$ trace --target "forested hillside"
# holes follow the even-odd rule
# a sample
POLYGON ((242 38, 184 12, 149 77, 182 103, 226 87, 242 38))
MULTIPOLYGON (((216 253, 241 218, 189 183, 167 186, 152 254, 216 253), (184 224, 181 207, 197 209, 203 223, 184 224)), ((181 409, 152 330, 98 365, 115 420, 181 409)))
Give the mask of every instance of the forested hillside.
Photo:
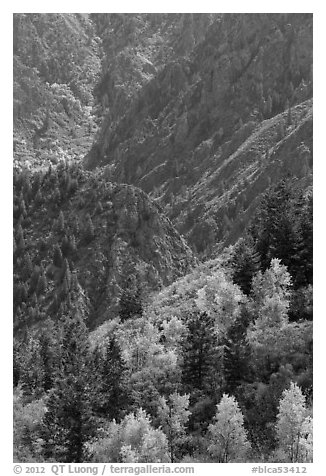
MULTIPOLYGON (((86 158, 86 166, 106 165, 112 180, 135 184, 160 201, 165 211, 196 251, 207 256, 216 242, 235 243, 247 225, 262 191, 287 173, 311 182, 312 154, 312 15, 282 14, 227 14, 221 15, 185 14, 177 16, 161 16, 155 28, 155 40, 169 46, 163 66, 153 54, 153 31, 147 17, 125 15, 124 22, 133 32, 133 39, 115 48, 104 48, 106 60, 104 64, 103 80, 97 92, 105 105, 108 101, 107 114, 98 137, 86 158), (153 67, 145 78, 139 57, 147 57, 153 67), (121 70, 125 72, 126 57, 128 57, 128 79, 121 77, 121 70), (170 41, 164 41, 167 30, 170 41), (133 95, 128 94, 133 85, 133 95)), ((107 43, 122 29, 107 16, 107 43)), ((160 45, 155 50, 162 55, 160 45)))
POLYGON ((13 295, 14 461, 21 462, 231 463, 236 462, 312 463, 313 364, 312 359, 313 282, 312 95, 312 14, 72 14, 14 14, 14 40, 13 295))
POLYGON ((99 76, 100 68, 100 40, 96 35, 94 25, 85 14, 15 14, 13 18, 13 40, 14 98, 13 104, 14 114, 14 160, 16 166, 40 167, 50 162, 54 164, 67 159, 80 159, 86 152, 97 128, 96 118, 93 113, 93 89, 99 76))

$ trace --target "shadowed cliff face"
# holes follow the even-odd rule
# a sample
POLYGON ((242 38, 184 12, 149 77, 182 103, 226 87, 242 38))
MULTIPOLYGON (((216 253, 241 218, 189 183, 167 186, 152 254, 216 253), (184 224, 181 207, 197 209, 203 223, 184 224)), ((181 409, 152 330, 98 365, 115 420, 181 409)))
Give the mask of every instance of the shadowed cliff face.
MULTIPOLYGON (((176 29, 177 15, 165 41, 169 38, 173 53, 166 56, 166 64, 158 66, 151 58, 154 67, 145 80, 139 81, 132 96, 119 107, 119 113, 110 98, 116 87, 106 83, 108 113, 98 137, 85 159, 86 167, 106 166, 108 176, 114 181, 135 184, 155 197, 180 231, 185 234, 194 248, 201 253, 209 253, 213 244, 219 241, 226 243, 235 241, 247 225, 261 192, 285 174, 297 176, 307 184, 311 182, 312 158, 312 80, 311 76, 312 40, 312 16, 308 14, 221 14, 223 15, 179 18, 180 29, 176 29), (202 24, 201 34, 194 40, 196 23, 200 20, 202 24)), ((134 31, 136 50, 142 44, 145 58, 154 35, 148 27, 134 31)), ((110 62, 110 52, 107 52, 109 77, 120 72, 119 60, 110 62)), ((158 37, 164 31, 163 24, 172 20, 159 15, 156 30, 158 37)), ((143 67, 132 61, 133 75, 142 74, 143 67)), ((119 87, 122 91, 133 83, 120 80, 119 87)), ((121 48, 119 53, 126 52, 126 48, 121 48)))
POLYGON ((233 243, 245 230, 261 194, 268 186, 287 174, 297 176, 305 184, 311 183, 312 159, 312 16, 308 14, 16 14, 14 19, 14 165, 40 168, 61 161, 78 161, 86 154, 84 162, 87 168, 105 167, 105 175, 109 181, 135 185, 149 194, 161 207, 176 227, 201 256, 209 255, 217 244, 233 243))
POLYGON ((40 314, 44 313, 51 315, 56 312, 56 302, 67 294, 72 286, 72 275, 76 275, 82 290, 88 301, 89 323, 91 327, 116 315, 120 296, 127 283, 131 280, 133 285, 139 286, 145 297, 151 292, 171 283, 188 272, 197 263, 190 249, 157 204, 151 201, 144 192, 130 185, 119 185, 108 182, 101 173, 86 173, 79 169, 61 167, 40 175, 37 180, 33 174, 26 178, 15 178, 15 200, 20 203, 18 192, 22 183, 28 183, 31 190, 35 190, 35 182, 40 183, 38 193, 33 197, 31 193, 24 203, 23 235, 25 246, 20 246, 16 227, 15 275, 14 279, 17 289, 26 278, 26 260, 30 262, 31 274, 34 267, 35 280, 40 275, 46 275, 48 280, 47 292, 39 298, 40 314), (55 249, 59 246, 62 256, 57 255, 55 249), (70 270, 67 271, 68 261, 70 270))
MULTIPOLYGON (((146 292, 157 290, 170 283, 190 270, 196 263, 190 249, 171 223, 154 203, 140 190, 130 186, 109 184, 103 197, 103 211, 93 217, 95 241, 80 250, 80 261, 76 264, 80 271, 80 283, 92 297, 93 310, 94 314, 92 318, 97 324, 115 315, 125 280, 129 278, 128 273, 132 273, 134 278, 138 281, 146 292), (108 196, 107 189, 112 190, 108 196)), ((87 204, 87 193, 82 195, 87 204)), ((97 197, 101 196, 101 190, 97 197)))

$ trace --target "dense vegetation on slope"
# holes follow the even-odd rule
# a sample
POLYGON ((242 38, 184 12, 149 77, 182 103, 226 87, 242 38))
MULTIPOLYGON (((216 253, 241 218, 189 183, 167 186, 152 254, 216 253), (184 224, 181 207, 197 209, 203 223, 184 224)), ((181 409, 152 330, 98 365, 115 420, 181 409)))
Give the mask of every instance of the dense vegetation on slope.
MULTIPOLYGON (((159 67, 144 81, 136 81, 137 74, 141 75, 142 67, 130 59, 130 79, 124 81, 120 76, 120 70, 125 70, 120 55, 125 54, 138 58, 141 44, 145 56, 152 58, 147 52, 152 44, 153 32, 146 17, 142 18, 143 28, 139 27, 140 18, 124 15, 124 23, 134 30, 134 40, 127 44, 119 44, 119 57, 115 58, 115 49, 104 48, 106 56, 107 78, 119 76, 118 86, 107 80, 101 84, 99 92, 108 98, 108 113, 98 137, 86 158, 86 165, 91 168, 107 164, 112 180, 138 185, 159 200, 166 212, 194 249, 203 256, 209 255, 214 242, 234 243, 246 227, 253 213, 260 194, 287 172, 310 181, 312 162, 312 16, 304 14, 228 14, 211 16, 186 14, 183 19, 184 29, 176 29, 177 18, 169 30, 188 46, 181 52, 171 40, 172 52, 163 67, 159 67), (121 107, 116 108, 114 98, 123 95, 128 97, 121 107), (197 39, 198 21, 205 25, 197 39), (132 97, 128 96, 129 86, 136 83, 132 97), (137 54, 133 56, 130 45, 136 45, 137 54)), ((156 28, 156 33, 162 40, 166 18, 162 16, 156 28)), ((110 31, 112 35, 116 32, 114 25, 110 31)))
POLYGON ((34 321, 42 320, 42 316, 55 315, 69 294, 69 289, 76 287, 79 282, 89 302, 91 327, 110 317, 111 311, 116 308, 123 288, 142 286, 146 292, 170 283, 177 277, 186 273, 195 262, 191 251, 169 221, 142 191, 130 186, 112 184, 100 173, 85 173, 79 165, 61 165, 43 172, 32 173, 26 172, 14 173, 14 263, 15 267, 14 282, 14 313, 16 325, 20 328, 26 318, 28 326, 34 321))
POLYGON ((14 101, 13 105, 14 119, 14 158, 16 166, 40 166, 67 158, 79 158, 86 153, 97 127, 92 111, 93 99, 92 91, 100 70, 100 39, 96 37, 93 23, 89 20, 88 15, 78 14, 13 14, 13 34, 14 101))
MULTIPOLYGON (((294 380, 304 392, 301 400, 304 406, 311 401, 312 368, 311 363, 311 321, 289 322, 287 312, 289 306, 291 278, 285 267, 274 259, 268 271, 254 276, 252 294, 247 298, 220 267, 209 277, 202 273, 201 282, 197 280, 195 292, 191 276, 187 282, 174 284, 165 297, 173 303, 176 286, 179 293, 187 296, 187 302, 183 301, 184 313, 176 312, 175 306, 165 303, 164 313, 160 314, 161 304, 155 301, 139 315, 123 320, 119 317, 106 323, 88 336, 82 299, 76 290, 70 290, 70 304, 55 321, 50 321, 36 334, 29 331, 24 341, 15 345, 15 376, 19 391, 17 395, 17 423, 16 458, 21 461, 125 461, 218 461, 222 462, 248 460, 290 461, 287 452, 279 453, 283 440, 278 446, 277 411, 282 394, 294 380), (234 409, 241 414, 246 442, 246 452, 232 453, 230 448, 226 460, 219 456, 220 446, 212 435, 216 405, 227 394, 233 394, 240 406, 234 409), (141 430, 142 438, 131 438, 141 430), (190 291, 194 296, 189 304, 190 291)), ((311 461, 311 452, 304 451, 312 432, 301 429, 302 447, 293 461, 311 461)), ((302 423, 311 413, 305 409, 302 413, 302 423)), ((226 410, 220 410, 224 419, 226 410)))
POLYGON ((312 15, 304 14, 19 14, 14 15, 14 312, 14 460, 25 462, 237 462, 241 461, 312 462, 312 80, 311 75, 312 15), (77 157, 87 151, 87 171, 77 157), (90 151, 90 140, 105 117, 90 151))
POLYGON ((311 320, 312 262, 311 197, 294 181, 283 181, 265 194, 250 234, 214 260, 195 267, 193 272, 150 296, 147 291, 174 279, 194 263, 191 252, 169 223, 143 193, 129 186, 113 185, 98 174, 82 172, 81 168, 60 166, 43 174, 15 176, 16 201, 15 212, 15 299, 14 384, 16 388, 15 420, 17 427, 15 457, 21 461, 207 461, 229 462, 242 460, 311 461, 311 429, 299 431, 302 442, 295 456, 289 456, 289 450, 278 437, 282 421, 277 412, 280 400, 292 381, 297 383, 299 396, 294 404, 302 406, 302 428, 309 428, 312 393, 312 324, 311 320), (225 418, 228 411, 240 422, 237 428, 241 451, 224 454, 219 442, 219 422, 225 418), (173 269, 178 259, 166 260, 173 251, 185 262, 173 269), (276 256, 286 252, 288 269, 276 256), (49 187, 58 198, 45 197, 49 187), (281 215, 284 223, 281 229, 275 225, 281 215), (127 194, 131 196, 130 207, 125 207, 127 194), (150 251, 153 241, 158 249, 150 251), (101 240, 103 223, 106 230, 101 240))

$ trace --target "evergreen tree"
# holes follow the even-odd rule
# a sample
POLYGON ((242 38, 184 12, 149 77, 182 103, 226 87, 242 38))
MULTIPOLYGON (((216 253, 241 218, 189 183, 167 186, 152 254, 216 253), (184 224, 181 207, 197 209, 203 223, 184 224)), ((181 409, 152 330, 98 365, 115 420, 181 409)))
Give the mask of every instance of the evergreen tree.
POLYGON ((273 105, 273 100, 271 94, 269 94, 267 100, 267 117, 271 117, 272 113, 273 105))
POLYGON ((40 351, 40 341, 31 335, 28 335, 26 343, 24 346, 20 356, 20 381, 22 390, 25 395, 32 398, 37 398, 43 393, 44 369, 40 351))
POLYGON ((141 299, 141 291, 139 285, 135 290, 133 285, 129 284, 129 282, 123 290, 119 302, 119 316, 122 322, 132 318, 137 318, 142 316, 143 311, 141 299))
MULTIPOLYGON (((15 387, 18 385, 20 377, 20 362, 21 348, 21 344, 18 340, 18 339, 14 338, 13 341, 13 386, 15 387)), ((20 312, 20 307, 19 310, 20 312)))
POLYGON ((253 219, 249 232, 261 259, 261 266, 264 271, 269 265, 272 258, 279 258, 287 266, 295 284, 295 288, 303 284, 312 284, 312 200, 304 198, 302 190, 295 179, 284 179, 272 187, 265 193, 253 219))
POLYGON ((88 334, 84 319, 77 304, 73 303, 67 314, 62 319, 59 334, 59 345, 61 350, 58 371, 53 387, 49 394, 46 404, 47 410, 44 419, 44 455, 46 459, 53 459, 64 462, 84 462, 87 458, 86 443, 94 434, 94 423, 91 411, 88 365, 88 334))
POLYGON ((287 126, 291 126, 292 124, 292 109, 290 105, 289 104, 288 102, 287 109, 287 126))
POLYGON ((21 234, 19 234, 17 240, 17 250, 18 254, 20 254, 25 250, 26 246, 26 244, 23 233, 21 234))
POLYGON ((73 230, 75 235, 78 236, 79 234, 80 228, 79 224, 79 220, 78 215, 75 215, 73 222, 73 230))
POLYGON ((69 253, 71 248, 70 246, 70 242, 67 236, 65 235, 62 240, 61 247, 62 252, 63 256, 67 257, 69 253))
POLYGON ((20 214, 22 217, 26 217, 27 213, 25 201, 22 197, 20 200, 19 208, 20 210, 20 214))
POLYGON ((114 419, 119 420, 124 411, 127 407, 128 403, 128 394, 126 382, 125 365, 121 355, 121 351, 114 336, 107 344, 104 349, 96 347, 92 355, 92 363, 94 384, 93 387, 94 394, 92 402, 94 412, 100 416, 105 417, 110 421, 114 419))
POLYGON ((37 297, 35 291, 36 293, 37 285, 39 280, 40 274, 40 269, 38 266, 34 266, 34 268, 32 274, 30 278, 29 285, 29 289, 28 291, 30 295, 34 295, 35 293, 35 298, 37 297))
POLYGON ((40 206, 43 200, 43 198, 42 193, 40 189, 38 189, 36 193, 34 198, 35 206, 38 207, 40 206))
POLYGON ((214 319, 205 313, 196 313, 191 316, 187 323, 188 327, 188 333, 183 344, 182 382, 186 392, 190 392, 195 389, 201 390, 208 395, 215 391, 215 377, 218 364, 219 352, 217 344, 217 337, 214 324, 214 319))
POLYGON ((87 243, 93 240, 94 239, 95 233, 93 222, 91 217, 88 212, 86 216, 86 220, 84 231, 84 237, 87 243))
POLYGON ((35 196, 40 189, 41 188, 42 178, 42 173, 40 172, 33 174, 32 192, 35 200, 35 196))
POLYGON ((47 281, 44 272, 42 272, 39 277, 38 280, 36 290, 37 295, 42 295, 45 293, 47 286, 47 281))
POLYGON ((61 268, 63 264, 63 259, 61 250, 59 245, 57 243, 54 247, 53 256, 53 264, 57 267, 61 268))
POLYGON ((64 278, 66 281, 67 286, 67 290, 68 292, 71 286, 71 272, 69 262, 66 257, 65 259, 64 257, 63 266, 64 274, 64 278))
POLYGON ((70 237, 69 241, 69 245, 71 253, 73 258, 77 250, 75 235, 73 233, 70 237))
POLYGON ((97 214, 101 214, 103 211, 103 207, 101 201, 99 201, 96 206, 94 212, 97 216, 97 214))
POLYGON ((31 258, 29 253, 27 251, 24 255, 23 260, 23 276, 26 281, 30 278, 33 272, 33 266, 31 258))
POLYGON ((313 283, 313 203, 312 192, 307 197, 303 197, 303 201, 298 201, 299 207, 301 202, 299 223, 297 228, 298 232, 298 237, 295 256, 293 265, 290 269, 294 277, 294 284, 295 288, 302 286, 306 286, 313 283))
POLYGON ((60 211, 57 223, 57 229, 58 233, 62 234, 64 232, 65 228, 65 221, 64 216, 62 210, 60 210, 60 211))
POLYGON ((21 221, 20 219, 17 224, 15 232, 17 244, 21 239, 22 238, 24 238, 24 234, 21 221))
POLYGON ((260 259, 259 255, 255 249, 252 239, 251 240, 249 236, 248 239, 240 238, 234 247, 232 255, 231 264, 233 271, 233 282, 238 285, 245 294, 250 295, 252 280, 253 276, 259 271, 260 267, 260 259))

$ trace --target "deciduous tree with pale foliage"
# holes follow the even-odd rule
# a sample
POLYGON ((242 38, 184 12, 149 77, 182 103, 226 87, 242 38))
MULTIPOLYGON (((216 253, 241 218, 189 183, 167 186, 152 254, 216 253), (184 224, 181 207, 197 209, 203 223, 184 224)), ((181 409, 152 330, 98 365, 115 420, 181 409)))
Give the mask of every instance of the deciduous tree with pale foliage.
POLYGON ((253 300, 251 303, 251 308, 252 314, 256 317, 253 324, 249 326, 247 335, 251 346, 256 350, 261 348, 272 349, 277 345, 279 334, 288 324, 288 312, 290 301, 290 297, 291 277, 287 270, 286 266, 282 265, 279 259, 272 259, 270 267, 264 273, 258 272, 253 279, 252 288, 252 294, 253 300))
POLYGON ((185 426, 190 415, 190 411, 188 411, 189 403, 189 395, 181 395, 177 393, 171 394, 168 400, 163 396, 159 400, 158 417, 164 432, 167 436, 169 446, 171 462, 175 461, 176 452, 179 444, 182 440, 185 434, 185 426))
POLYGON ((296 383, 291 382, 290 388, 284 391, 280 402, 276 428, 279 445, 279 449, 283 451, 288 462, 312 462, 312 419, 309 415, 306 407, 305 398, 300 388, 296 383))
POLYGON ((167 438, 161 429, 153 429, 150 419, 144 410, 140 409, 134 414, 128 414, 118 425, 115 420, 111 421, 103 437, 89 444, 88 448, 92 455, 92 461, 97 462, 106 462, 125 463, 129 462, 136 463, 144 463, 149 462, 156 463, 169 462, 167 438))
POLYGON ((246 302, 246 297, 242 292, 239 286, 233 283, 222 270, 217 270, 213 276, 208 277, 206 285, 197 292, 197 298, 195 301, 197 306, 200 311, 214 318, 217 333, 222 334, 227 330, 240 314, 241 310, 241 304, 246 302))
POLYGON ((247 439, 247 435, 243 425, 244 418, 235 397, 224 394, 220 402, 217 406, 217 410, 213 424, 209 425, 208 432, 209 444, 208 451, 215 462, 224 463, 242 461, 250 448, 250 444, 247 439))

